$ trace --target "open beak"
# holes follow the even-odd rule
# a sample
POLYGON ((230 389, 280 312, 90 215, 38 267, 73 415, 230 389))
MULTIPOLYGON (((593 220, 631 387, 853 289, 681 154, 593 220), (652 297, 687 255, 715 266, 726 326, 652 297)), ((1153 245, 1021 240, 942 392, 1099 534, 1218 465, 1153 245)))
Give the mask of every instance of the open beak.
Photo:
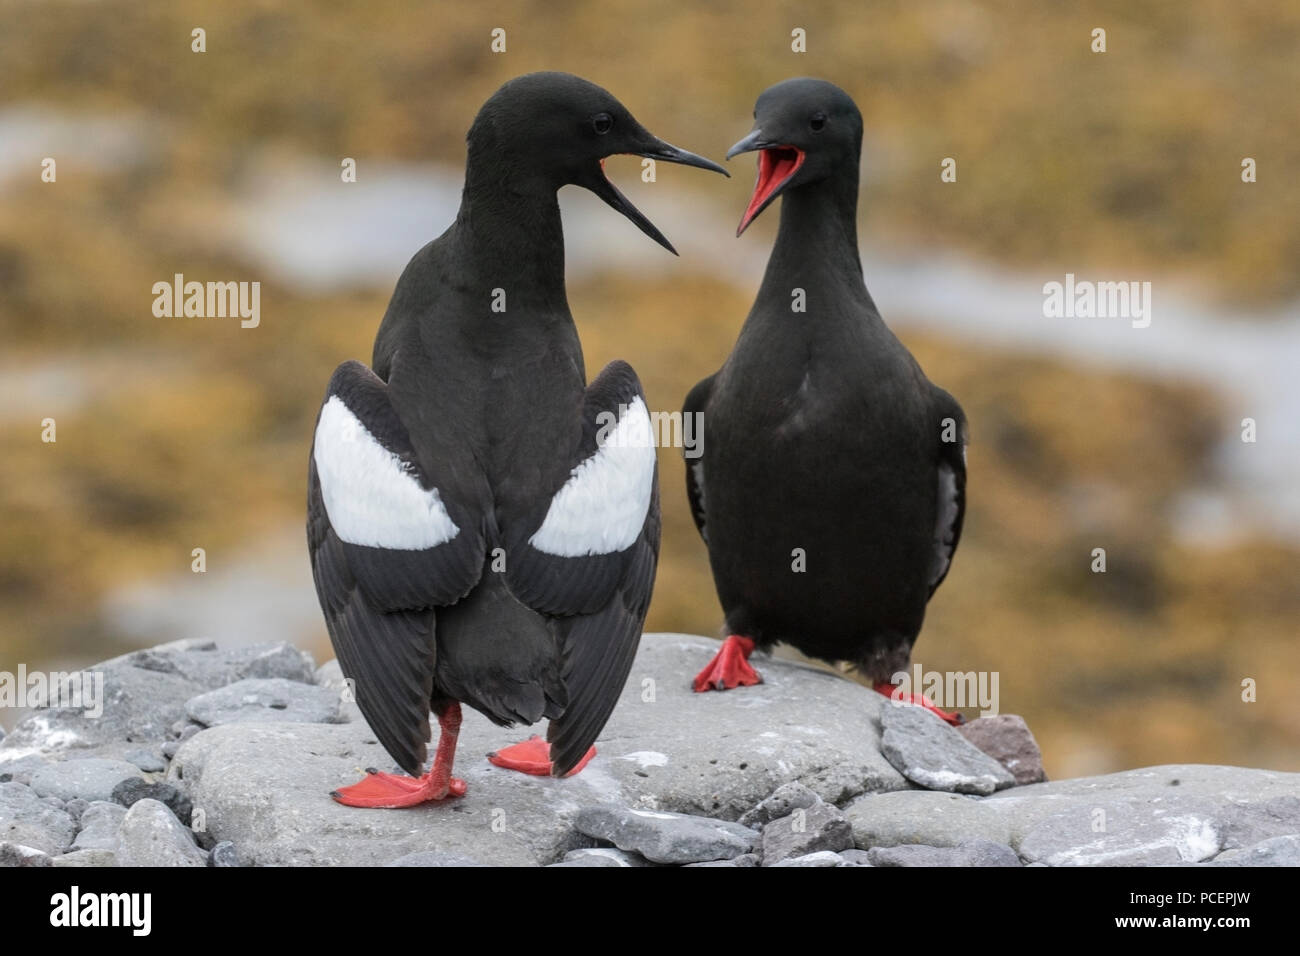
POLYGON ((727 152, 726 159, 746 152, 759 151, 757 180, 753 194, 736 232, 738 238, 752 221, 777 197, 802 165, 806 154, 795 147, 767 141, 761 129, 755 129, 727 152))
MULTIPOLYGON (((616 210, 628 218, 647 235, 676 256, 678 252, 667 239, 627 198, 604 174, 604 160, 601 160, 599 174, 593 176, 591 182, 583 184, 616 210)), ((676 164, 691 166, 717 172, 729 177, 725 168, 703 157, 686 151, 646 134, 647 143, 644 148, 638 148, 628 154, 676 164)))

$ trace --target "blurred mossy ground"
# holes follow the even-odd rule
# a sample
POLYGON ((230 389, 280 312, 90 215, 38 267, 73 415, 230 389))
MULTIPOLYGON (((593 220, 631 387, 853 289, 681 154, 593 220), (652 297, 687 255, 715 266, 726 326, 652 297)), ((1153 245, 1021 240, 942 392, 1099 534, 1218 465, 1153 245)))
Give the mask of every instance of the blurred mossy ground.
MULTIPOLYGON (((1045 267, 1074 262, 1199 277, 1209 295, 1272 303, 1297 292, 1300 181, 1279 174, 1298 160, 1293 114, 1300 7, 1197 2, 1142 5, 793 4, 771 8, 727 2, 673 15, 663 3, 479 5, 321 4, 295 9, 236 0, 225 4, 0 4, 0 99, 82 112, 138 111, 165 119, 169 134, 143 164, 115 174, 61 175, 56 194, 36 183, 8 188, 0 205, 0 334, 8 368, 55 362, 85 377, 90 399, 59 413, 57 445, 38 442, 40 415, 0 420, 4 534, 0 539, 0 604, 6 648, 20 656, 95 653, 94 613, 105 592, 129 582, 188 568, 192 546, 230 551, 302 515, 309 432, 328 373, 345 357, 368 358, 385 293, 307 297, 262 278, 263 328, 244 332, 233 320, 153 319, 148 289, 181 262, 191 276, 247 275, 219 235, 221 201, 255 151, 271 143, 309 155, 463 159, 463 132, 480 101, 506 77, 537 68, 569 68, 610 86, 652 129, 714 156, 745 130, 756 91, 794 72, 828 75, 855 92, 870 129, 864 207, 871 240, 963 248, 990 259, 1045 267), (1261 184, 1245 188, 1237 173, 1242 154, 1261 160, 1261 184), (938 185, 938 158, 959 157, 959 185, 938 185), (805 26, 813 54, 788 54, 789 26, 805 26), (1107 26, 1111 53, 1087 53, 1088 30, 1107 26), (509 54, 487 55, 488 30, 509 30, 509 54), (192 26, 207 27, 209 53, 188 53, 192 26)), ((1002 707, 1029 718, 1057 775, 1187 759, 1300 769, 1294 690, 1300 686, 1300 554, 1259 541, 1206 549, 1179 542, 1170 523, 1176 497, 1208 472, 1212 447, 1233 426, 1204 392, 915 334, 903 336, 931 377, 960 398, 972 423, 969 523, 952 573, 935 599, 915 657, 929 670, 998 670, 1002 707), (1259 703, 1240 703, 1242 678, 1259 680, 1259 703), (1108 549, 1108 574, 1089 572, 1092 548, 1108 549)), ((603 278, 570 288, 591 373, 616 356, 637 366, 654 408, 669 409, 728 352, 753 292, 705 280, 603 278)), ((660 453, 666 531, 650 629, 714 633, 720 621, 704 551, 685 507, 678 452, 660 453)))

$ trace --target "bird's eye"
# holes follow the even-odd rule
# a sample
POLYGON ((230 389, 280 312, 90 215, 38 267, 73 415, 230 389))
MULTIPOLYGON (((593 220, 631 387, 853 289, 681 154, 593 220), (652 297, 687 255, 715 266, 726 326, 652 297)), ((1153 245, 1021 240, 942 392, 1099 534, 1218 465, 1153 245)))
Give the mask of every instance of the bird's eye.
POLYGON ((594 131, 599 135, 607 134, 612 129, 614 121, 610 114, 602 112, 595 115, 592 120, 594 131))
POLYGON ((815 132, 821 132, 826 123, 826 117, 824 113, 818 112, 811 117, 810 122, 811 129, 815 132))

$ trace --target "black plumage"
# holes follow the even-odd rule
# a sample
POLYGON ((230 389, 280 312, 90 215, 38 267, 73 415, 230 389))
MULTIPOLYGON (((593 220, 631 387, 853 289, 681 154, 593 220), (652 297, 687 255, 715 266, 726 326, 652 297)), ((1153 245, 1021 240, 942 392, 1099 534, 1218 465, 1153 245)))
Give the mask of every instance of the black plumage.
POLYGON ((544 73, 515 78, 487 100, 469 132, 465 189, 456 222, 412 257, 397 284, 374 345, 373 372, 355 361, 342 364, 331 379, 317 424, 309 477, 308 540, 317 592, 342 671, 355 682, 356 701, 385 749, 404 770, 415 775, 426 760, 432 706, 453 749, 461 700, 501 725, 549 719, 552 771, 561 776, 578 764, 605 723, 625 682, 647 609, 656 567, 660 528, 654 449, 619 451, 598 442, 601 423, 620 422, 638 434, 646 401, 635 372, 624 362, 612 362, 588 387, 581 349, 565 294, 563 237, 556 191, 570 182, 592 190, 671 250, 665 238, 605 179, 600 160, 616 152, 721 170, 717 165, 655 139, 608 91, 568 74, 544 73))
MULTIPOLYGON (((906 668, 930 598, 946 574, 959 539, 965 504, 966 417, 951 395, 929 382, 912 356, 885 325, 863 281, 855 234, 862 128, 861 116, 847 93, 824 81, 797 78, 770 88, 757 101, 754 130, 727 155, 759 150, 759 182, 738 234, 772 201, 783 196, 779 232, 759 292, 733 350, 719 371, 695 385, 684 402, 685 412, 701 414, 703 456, 686 462, 687 494, 705 543, 729 631, 764 648, 783 641, 818 659, 852 662, 879 684, 906 668)), ((723 668, 701 674, 697 689, 738 683, 723 668)))

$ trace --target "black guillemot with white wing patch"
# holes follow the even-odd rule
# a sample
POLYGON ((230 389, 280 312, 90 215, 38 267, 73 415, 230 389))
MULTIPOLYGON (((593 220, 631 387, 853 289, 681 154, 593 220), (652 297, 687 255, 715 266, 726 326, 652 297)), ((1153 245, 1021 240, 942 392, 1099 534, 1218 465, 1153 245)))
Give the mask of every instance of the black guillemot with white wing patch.
POLYGON ((308 541, 316 588, 343 675, 354 682, 356 702, 382 745, 402 769, 417 776, 426 761, 431 707, 442 730, 432 766, 423 777, 371 772, 365 779, 332 794, 340 803, 366 807, 401 807, 463 794, 466 786, 451 773, 463 701, 500 725, 550 720, 548 734, 491 755, 495 764, 527 772, 563 776, 583 767, 626 681, 649 603, 659 547, 660 523, 654 443, 643 390, 631 366, 614 361, 589 385, 565 290, 563 234, 556 191, 570 183, 594 192, 672 252, 671 244, 603 175, 605 156, 630 154, 724 172, 720 166, 653 137, 608 91, 567 73, 537 73, 510 80, 485 103, 469 131, 465 187, 456 222, 414 256, 399 279, 374 344, 373 369, 348 361, 333 372, 317 422, 309 466, 308 541))
MULTIPOLYGON (((906 669, 929 599, 946 575, 961 532, 965 503, 966 416, 951 395, 929 382, 912 356, 885 325, 864 283, 857 245, 856 212, 863 126, 860 113, 846 92, 824 81, 800 77, 771 87, 756 102, 754 130, 731 149, 727 157, 758 150, 758 180, 737 236, 777 197, 783 197, 778 235, 758 295, 733 350, 719 371, 697 384, 685 400, 685 413, 700 415, 703 454, 686 462, 687 492, 693 515, 704 540, 730 635, 714 660, 695 678, 696 691, 732 688, 762 680, 747 661, 752 650, 784 642, 817 659, 852 662, 883 693, 895 693, 892 676, 906 669)), ((939 713, 953 723, 961 715, 939 713)))

